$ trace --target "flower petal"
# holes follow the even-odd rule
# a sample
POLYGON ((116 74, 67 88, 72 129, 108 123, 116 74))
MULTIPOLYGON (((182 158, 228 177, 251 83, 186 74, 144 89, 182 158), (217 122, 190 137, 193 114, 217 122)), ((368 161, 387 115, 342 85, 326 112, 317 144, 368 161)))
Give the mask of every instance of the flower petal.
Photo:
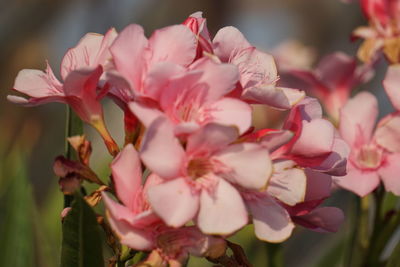
POLYGON ((192 154, 209 154, 220 149, 225 147, 234 141, 238 138, 238 131, 234 127, 230 127, 217 124, 213 123, 209 123, 199 130, 188 137, 186 149, 187 153, 192 154))
POLYGON ((253 218, 253 222, 256 236, 261 240, 268 242, 275 243, 282 242, 288 238, 289 238, 295 225, 291 221, 290 217, 286 210, 272 199, 266 195, 262 198, 260 198, 247 202, 250 212, 253 218))
POLYGON ((378 104, 376 98, 371 93, 363 92, 358 94, 353 98, 349 100, 345 106, 341 109, 340 114, 340 119, 339 130, 342 137, 352 148, 357 142, 368 142, 371 138, 372 133, 378 113, 378 104), (362 135, 360 140, 360 134, 362 135))
POLYGON ((236 126, 241 134, 247 131, 251 125, 252 121, 252 110, 251 106, 244 102, 237 99, 225 97, 218 101, 213 104, 210 109, 210 113, 212 118, 211 121, 218 123, 228 126, 236 126))
POLYGON ((187 183, 184 178, 179 178, 149 187, 147 192, 150 203, 155 213, 160 216, 167 225, 174 227, 180 227, 193 219, 197 212, 199 207, 199 195, 193 192, 191 188, 187 183))
MULTIPOLYGON (((298 168, 290 168, 279 171, 275 171, 272 176, 268 184, 267 191, 270 195, 278 199, 284 203, 292 206, 300 202, 304 201, 306 191, 306 187, 307 181, 306 176, 303 170, 298 168)), ((276 164, 273 165, 276 166, 276 164)))
POLYGON ((380 181, 378 174, 374 171, 363 171, 356 168, 350 163, 348 165, 348 172, 346 176, 340 177, 334 177, 334 180, 337 185, 347 190, 351 191, 361 197, 368 195, 370 193, 379 185, 380 181))
POLYGON ((252 47, 250 43, 246 40, 242 33, 236 28, 231 26, 222 28, 218 31, 213 40, 214 52, 223 62, 228 62, 233 54, 238 52, 243 49, 247 48, 252 47))
POLYGON ((381 177, 385 187, 385 190, 391 192, 396 195, 400 197, 400 181, 399 177, 400 171, 400 154, 398 153, 393 153, 388 155, 387 155, 385 164, 380 168, 379 168, 378 172, 381 177))
POLYGON ((195 36, 186 26, 182 25, 174 25, 172 26, 166 27, 155 31, 152 35, 149 40, 149 44, 152 50, 151 62, 155 63, 156 62, 167 61, 186 66, 192 62, 196 54, 197 42, 195 36))
POLYGON ((145 36, 143 28, 140 25, 132 24, 124 28, 124 29, 118 36, 110 48, 110 49, 116 69, 130 82, 130 86, 136 91, 141 89, 142 76, 147 66, 147 62, 146 55, 148 47, 148 41, 145 36))
POLYGON ((299 137, 294 144, 291 151, 293 154, 302 155, 309 157, 314 157, 323 154, 331 152, 333 144, 334 138, 334 128, 332 124, 328 121, 324 119, 315 119, 309 122, 305 120, 302 121, 302 129, 299 137))
POLYGON ((293 218, 295 222, 305 227, 318 232, 337 232, 340 226, 344 220, 344 216, 343 211, 335 207, 321 207, 316 209, 315 209, 309 213, 301 216, 297 216, 293 218))
POLYGON ((231 145, 227 148, 214 155, 215 159, 219 161, 226 166, 228 170, 222 169, 220 175, 230 181, 246 188, 258 190, 266 186, 272 172, 272 164, 268 150, 259 144, 251 143, 239 143, 237 144, 231 145))
POLYGON ((385 77, 383 83, 384 88, 392 104, 395 109, 400 111, 400 65, 391 65, 387 70, 386 76, 385 77))
POLYGON ((391 152, 400 152, 400 113, 395 113, 389 115, 380 121, 378 126, 375 132, 374 139, 379 145, 383 147, 387 150, 391 152))
POLYGON ((135 210, 135 201, 141 188, 142 179, 142 175, 141 164, 138 154, 132 144, 128 144, 116 157, 111 164, 112 176, 118 198, 131 210, 135 210))
POLYGON ((169 121, 165 118, 159 117, 150 125, 145 134, 140 151, 140 155, 144 164, 152 171, 163 178, 169 179, 180 176, 181 171, 181 167, 184 161, 185 153, 178 139, 174 136, 173 127, 169 121))
POLYGON ((106 205, 107 209, 107 214, 108 220, 113 230, 119 238, 122 244, 127 245, 127 246, 136 250, 151 250, 155 245, 151 231, 142 228, 140 229, 133 227, 129 222, 129 217, 132 215, 127 208, 117 203, 107 196, 104 192, 102 195, 106 205))
POLYGON ((217 187, 214 189, 214 193, 207 190, 202 190, 200 200, 200 208, 197 220, 197 223, 201 231, 206 234, 228 235, 238 230, 247 224, 248 218, 246 208, 242 199, 238 191, 230 184, 222 179, 219 179, 217 187))

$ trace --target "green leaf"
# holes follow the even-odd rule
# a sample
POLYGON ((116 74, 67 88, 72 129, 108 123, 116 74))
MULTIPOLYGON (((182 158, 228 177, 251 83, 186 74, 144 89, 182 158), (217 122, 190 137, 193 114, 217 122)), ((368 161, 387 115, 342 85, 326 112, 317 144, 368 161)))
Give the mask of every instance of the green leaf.
POLYGON ((3 168, 0 174, 3 178, 8 180, 7 187, 4 191, 4 193, 0 198, 0 235, 1 239, 0 246, 0 266, 27 267, 34 266, 35 256, 35 248, 34 244, 35 238, 33 216, 34 201, 31 186, 27 179, 26 158, 19 150, 14 149, 5 159, 0 158, 4 163, 3 168))
POLYGON ((74 200, 72 203, 71 209, 65 218, 62 227, 63 236, 61 256, 61 267, 86 267, 88 266, 93 267, 104 266, 104 263, 102 249, 102 241, 100 236, 99 227, 95 214, 91 208, 82 197, 79 193, 74 194, 74 200))

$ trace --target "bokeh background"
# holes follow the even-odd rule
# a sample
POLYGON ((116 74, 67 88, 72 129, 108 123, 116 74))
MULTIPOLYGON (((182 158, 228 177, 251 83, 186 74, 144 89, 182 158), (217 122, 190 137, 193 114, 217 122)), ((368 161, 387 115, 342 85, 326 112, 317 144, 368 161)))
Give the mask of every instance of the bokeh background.
MULTIPOLYGON (((201 11, 208 20, 208 27, 213 35, 222 26, 232 25, 240 29, 251 43, 265 51, 273 51, 280 44, 289 40, 297 40, 310 48, 310 61, 316 61, 324 54, 338 50, 354 55, 359 44, 350 42, 350 33, 355 27, 366 23, 357 4, 344 4, 337 0, 199 0, 194 1, 176 0, 17 0, 0 2, 0 186, 0 266, 58 266, 61 237, 60 215, 63 205, 63 197, 58 188, 58 180, 52 172, 53 159, 64 152, 65 118, 66 107, 58 103, 32 108, 26 108, 7 102, 6 96, 12 93, 11 89, 18 71, 25 68, 44 69, 47 59, 57 75, 62 57, 68 48, 74 46, 86 32, 104 33, 111 27, 121 30, 130 23, 137 23, 143 26, 148 35, 157 28, 180 23, 193 12, 201 11)), ((340 257, 344 248, 340 246, 349 231, 346 227, 348 220, 338 234, 321 234, 298 228, 293 236, 284 244, 285 266, 330 266, 330 257, 340 257)), ((251 229, 245 229, 233 240, 244 246, 251 262, 256 266, 266 266, 265 244, 254 239, 251 229)), ((94 151, 92 166, 102 179, 107 182, 107 170, 110 159, 96 133, 87 127, 88 137, 93 143, 94 151)), ((113 136, 121 143, 123 136, 122 115, 113 103, 107 103, 106 120, 113 136)), ((377 76, 366 87, 379 97, 383 115, 389 111, 390 107, 379 82, 385 69, 378 71, 377 76)), ((351 219, 351 195, 338 191, 328 203, 342 207, 347 217, 351 219)), ((256 121, 259 126, 274 124, 275 111, 260 109, 256 121)), ((206 262, 191 259, 188 266, 208 266, 206 262)))

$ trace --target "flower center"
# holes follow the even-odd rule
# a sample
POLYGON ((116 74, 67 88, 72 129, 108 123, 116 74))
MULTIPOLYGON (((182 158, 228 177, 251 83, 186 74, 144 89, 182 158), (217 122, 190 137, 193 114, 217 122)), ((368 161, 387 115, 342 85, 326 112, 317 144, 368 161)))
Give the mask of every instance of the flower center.
POLYGON ((194 180, 195 180, 206 175, 207 174, 212 171, 213 167, 213 166, 209 159, 207 158, 194 158, 189 162, 187 170, 189 176, 194 180))
POLYGON ((365 145, 358 151, 357 158, 357 162, 360 168, 374 169, 380 166, 382 161, 382 151, 376 147, 371 145, 365 145))

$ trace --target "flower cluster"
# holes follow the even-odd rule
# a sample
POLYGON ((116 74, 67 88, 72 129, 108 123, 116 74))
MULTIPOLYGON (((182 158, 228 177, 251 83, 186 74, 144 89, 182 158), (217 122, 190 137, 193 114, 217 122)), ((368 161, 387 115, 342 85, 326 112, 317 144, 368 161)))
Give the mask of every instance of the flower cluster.
MULTIPOLYGON (((61 70, 62 82, 57 79, 48 65, 45 72, 37 70, 22 70, 16 78, 14 89, 29 97, 9 96, 9 100, 26 105, 37 105, 49 102, 67 103, 81 119, 97 129, 114 159, 111 165, 112 177, 109 192, 115 192, 116 202, 108 192, 101 195, 106 205, 109 223, 123 245, 139 251, 152 251, 146 262, 161 262, 176 266, 185 261, 188 254, 216 258, 224 254, 226 245, 225 239, 248 224, 253 224, 257 238, 269 242, 282 242, 290 236, 296 224, 318 231, 336 231, 343 219, 342 211, 333 207, 319 207, 331 193, 332 176, 346 176, 347 158, 354 138, 359 139, 358 123, 350 120, 349 125, 341 124, 340 132, 324 117, 318 100, 305 96, 305 91, 278 86, 278 74, 273 57, 253 47, 235 27, 226 27, 219 30, 215 37, 211 38, 201 13, 194 13, 181 24, 159 29, 146 39, 142 26, 131 24, 118 33, 112 28, 105 35, 87 34, 81 39, 77 46, 69 50, 62 61, 61 70), (125 144, 121 150, 109 133, 104 122, 102 106, 100 102, 104 98, 110 98, 125 112, 125 144), (262 104, 290 112, 281 128, 255 130, 252 123, 253 104, 262 104)), ((349 156, 359 161, 354 168, 377 168, 386 153, 369 145, 369 135, 354 145, 356 149, 349 156)), ((88 173, 93 177, 86 158, 81 165, 80 177, 88 173)), ((356 116, 349 106, 341 116, 351 115, 356 116)), ((391 131, 386 123, 376 135, 383 131, 391 131)), ((335 55, 335 61, 342 62, 343 56, 335 55)), ((361 79, 357 77, 347 83, 352 84, 361 79)), ((335 84, 336 80, 332 78, 326 83, 335 84)))

